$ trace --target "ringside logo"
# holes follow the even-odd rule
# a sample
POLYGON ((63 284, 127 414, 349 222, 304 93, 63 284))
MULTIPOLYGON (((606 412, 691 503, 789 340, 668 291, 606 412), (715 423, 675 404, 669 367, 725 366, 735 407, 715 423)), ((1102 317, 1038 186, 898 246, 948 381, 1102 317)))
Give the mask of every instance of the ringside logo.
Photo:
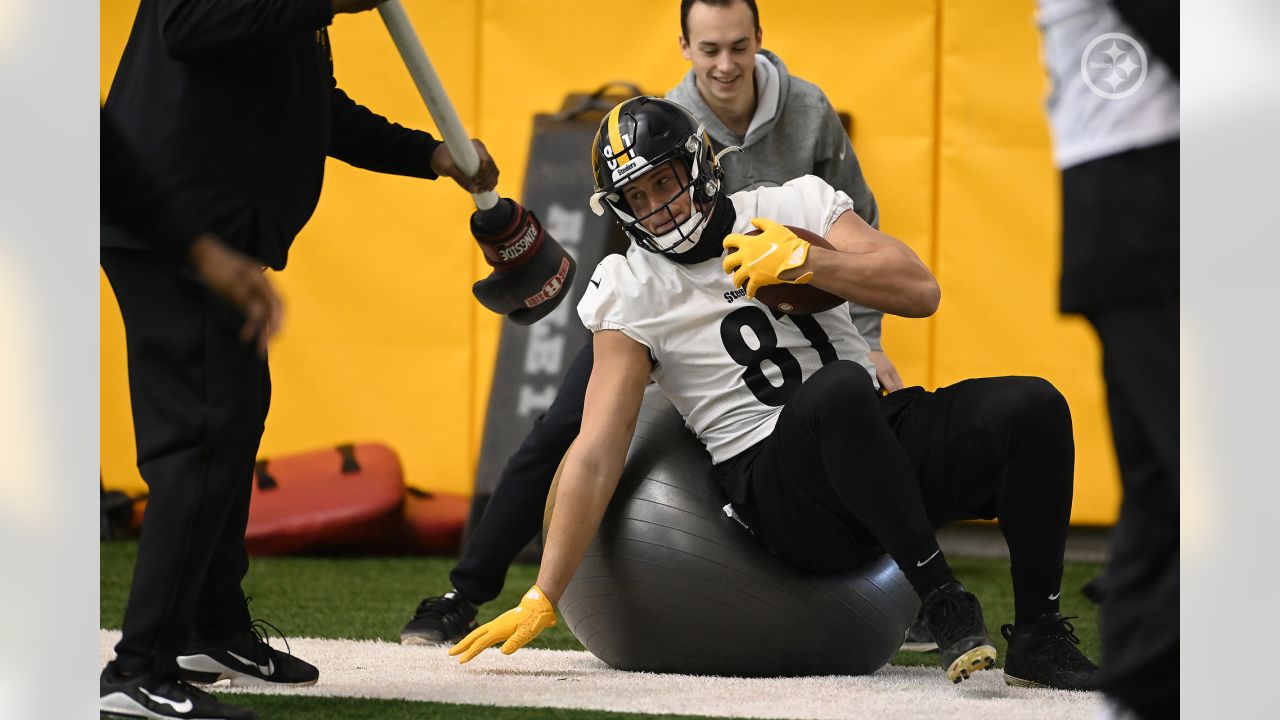
POLYGON ((513 243, 499 248, 499 253, 500 259, 504 262, 510 262, 520 257, 533 245, 537 235, 537 228, 531 223, 521 237, 513 243))
POLYGON ((546 281, 540 291, 524 300, 525 307, 531 308, 557 296, 563 288, 570 266, 568 257, 563 258, 557 273, 546 281))

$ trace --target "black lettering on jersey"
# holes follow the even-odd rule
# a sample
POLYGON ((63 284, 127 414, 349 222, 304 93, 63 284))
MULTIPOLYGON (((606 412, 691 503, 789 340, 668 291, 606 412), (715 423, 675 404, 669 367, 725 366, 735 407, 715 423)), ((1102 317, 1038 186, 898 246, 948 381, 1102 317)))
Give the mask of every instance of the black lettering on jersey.
MULTIPOLYGON (((772 406, 783 406, 804 380, 799 362, 789 350, 778 346, 778 338, 768 315, 760 307, 749 305, 729 313, 722 322, 720 332, 725 349, 734 361, 745 368, 742 378, 747 387, 761 403, 772 406), (780 386, 773 385, 765 374, 762 365, 767 359, 781 371, 782 382, 780 386), (760 348, 751 348, 741 333, 744 327, 752 330, 759 342, 760 348)), ((816 350, 823 365, 839 359, 829 337, 816 319, 811 316, 788 316, 774 311, 775 320, 780 322, 785 318, 792 321, 816 350)))

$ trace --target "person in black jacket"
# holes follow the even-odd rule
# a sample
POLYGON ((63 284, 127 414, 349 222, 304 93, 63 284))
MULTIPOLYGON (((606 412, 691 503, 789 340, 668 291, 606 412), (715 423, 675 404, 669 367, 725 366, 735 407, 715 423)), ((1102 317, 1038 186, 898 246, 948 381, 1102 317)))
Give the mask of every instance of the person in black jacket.
MULTIPOLYGON (((266 357, 239 339, 241 314, 197 282, 180 262, 114 215, 103 216, 100 261, 118 301, 124 322, 139 470, 149 486, 149 501, 120 642, 100 679, 100 710, 105 716, 247 718, 255 714, 220 702, 189 684, 219 681, 313 684, 318 668, 269 646, 250 617, 240 584, 249 564, 244 544, 254 462, 269 404, 270 382, 266 357)), ((375 171, 429 179, 447 175, 469 192, 491 190, 499 172, 481 143, 475 142, 482 163, 474 177, 464 177, 444 145, 428 134, 399 126, 355 103, 336 85, 327 29, 336 13, 368 11, 382 0, 142 0, 103 112, 169 189, 193 208, 191 221, 221 237, 229 247, 277 270, 284 268, 291 243, 311 215, 319 198, 326 156, 375 171)))
POLYGON ((206 287, 234 307, 245 318, 239 337, 244 342, 255 342, 260 353, 265 353, 268 342, 280 329, 284 316, 283 305, 271 282, 266 278, 259 263, 247 255, 228 246, 217 236, 193 223, 189 210, 155 177, 153 172, 123 137, 116 123, 109 116, 102 116, 100 126, 100 167, 101 209, 104 219, 129 230, 147 242, 153 250, 168 254, 172 260, 185 262, 206 287))

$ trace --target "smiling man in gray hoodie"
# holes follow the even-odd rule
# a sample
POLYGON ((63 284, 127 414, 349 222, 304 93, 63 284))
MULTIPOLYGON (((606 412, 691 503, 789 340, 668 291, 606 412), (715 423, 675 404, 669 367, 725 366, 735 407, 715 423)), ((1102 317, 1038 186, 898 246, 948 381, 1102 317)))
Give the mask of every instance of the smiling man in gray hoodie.
MULTIPOLYGON (((683 80, 666 97, 688 109, 703 124, 717 153, 727 146, 739 146, 743 151, 721 157, 726 192, 776 185, 807 174, 815 175, 852 197, 855 212, 872 227, 879 228, 879 210, 841 121, 822 90, 812 83, 789 74, 781 59, 761 47, 762 33, 755 0, 682 0, 680 48, 692 67, 683 80)), ((902 379, 881 346, 881 312, 850 304, 854 324, 872 348, 871 358, 881 387, 890 392, 904 387, 902 379)))

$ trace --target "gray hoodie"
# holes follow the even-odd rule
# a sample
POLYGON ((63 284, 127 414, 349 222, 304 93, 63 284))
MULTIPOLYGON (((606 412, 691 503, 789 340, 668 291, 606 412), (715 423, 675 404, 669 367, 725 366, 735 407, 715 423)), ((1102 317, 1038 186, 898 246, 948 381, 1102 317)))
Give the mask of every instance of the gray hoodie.
MULTIPOLYGON (((783 62, 770 51, 762 50, 756 55, 755 83, 758 101, 756 112, 744 137, 729 130, 709 108, 697 90, 695 73, 691 69, 681 83, 668 93, 667 98, 690 110, 704 126, 717 152, 725 146, 736 145, 744 148, 742 153, 730 153, 722 158, 727 192, 777 185, 807 174, 816 175, 851 197, 856 213, 871 226, 879 228, 879 215, 875 199, 865 180, 848 136, 824 93, 814 84, 789 74, 783 62)), ((858 329, 874 350, 880 350, 882 313, 850 303, 851 313, 858 329)))

